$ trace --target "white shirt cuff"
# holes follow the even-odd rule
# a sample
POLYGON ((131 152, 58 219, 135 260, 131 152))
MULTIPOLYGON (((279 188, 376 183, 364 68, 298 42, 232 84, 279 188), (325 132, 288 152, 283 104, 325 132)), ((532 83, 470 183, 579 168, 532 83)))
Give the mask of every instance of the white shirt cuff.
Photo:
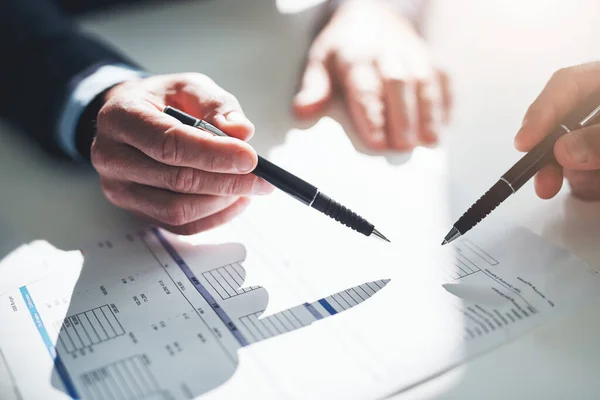
POLYGON ((85 109, 94 98, 105 90, 114 85, 128 80, 143 77, 148 75, 146 72, 134 69, 125 65, 101 65, 84 71, 72 79, 70 86, 72 88, 63 107, 63 111, 59 118, 57 136, 57 143, 64 152, 74 160, 80 160, 81 157, 76 148, 75 139, 76 127, 82 114, 85 109))

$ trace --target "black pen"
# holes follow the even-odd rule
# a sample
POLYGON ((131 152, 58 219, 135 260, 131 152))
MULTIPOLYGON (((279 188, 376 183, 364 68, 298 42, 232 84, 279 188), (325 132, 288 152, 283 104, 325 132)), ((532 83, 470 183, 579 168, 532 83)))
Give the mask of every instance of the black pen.
POLYGON ((582 119, 574 118, 579 123, 566 122, 560 125, 550 134, 541 141, 500 178, 498 182, 491 188, 464 213, 453 226, 449 233, 444 238, 442 245, 452 242, 469 231, 506 199, 520 188, 530 179, 546 164, 554 159, 554 144, 560 137, 569 132, 594 124, 600 116, 600 105, 582 119))
MULTIPOLYGON (((258 163, 252 173, 260 177, 301 202, 321 212, 352 229, 367 236, 373 236, 389 243, 387 238, 375 229, 373 225, 352 211, 331 199, 314 186, 263 158, 258 155, 258 163)), ((196 118, 175 108, 168 106, 164 108, 165 113, 177 119, 184 124, 204 130, 217 136, 227 137, 228 135, 208 122, 196 118)))

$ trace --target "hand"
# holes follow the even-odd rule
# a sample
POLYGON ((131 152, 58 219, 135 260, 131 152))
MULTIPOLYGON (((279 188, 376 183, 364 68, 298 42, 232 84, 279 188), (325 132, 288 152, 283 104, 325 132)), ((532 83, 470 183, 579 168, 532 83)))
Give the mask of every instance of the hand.
MULTIPOLYGON (((566 119, 569 114, 578 109, 590 109, 599 104, 592 104, 600 98, 600 63, 596 62, 561 69, 555 73, 537 98, 530 106, 525 116, 523 124, 515 138, 515 145, 518 150, 526 152, 530 150, 545 136, 566 119)), ((600 200, 600 126, 593 125, 564 134, 555 144, 554 153, 557 162, 546 166, 538 172, 535 178, 535 189, 539 197, 547 199, 556 195, 562 187, 563 177, 567 179, 574 195, 584 200, 600 200)))
POLYGON ((361 139, 367 147, 373 150, 409 150, 421 143, 432 144, 437 141, 436 116, 441 110, 443 122, 449 120, 451 104, 448 76, 433 67, 426 44, 416 32, 410 21, 404 17, 390 4, 380 1, 347 0, 335 12, 332 18, 313 43, 309 52, 301 89, 294 99, 294 107, 296 114, 302 117, 308 117, 321 111, 332 96, 334 83, 339 86, 361 139))
POLYGON ((248 205, 248 195, 269 193, 273 188, 267 182, 249 173, 257 165, 257 155, 251 146, 243 141, 251 137, 254 127, 244 115, 237 100, 207 77, 200 74, 178 74, 158 76, 120 84, 107 93, 107 100, 97 117, 97 135, 91 147, 91 162, 100 175, 102 188, 109 201, 118 206, 148 218, 157 224, 173 232, 187 235, 212 228, 233 218, 248 205), (185 125, 162 111, 167 104, 200 118, 205 119, 229 134, 231 138, 215 137, 208 133, 185 125))

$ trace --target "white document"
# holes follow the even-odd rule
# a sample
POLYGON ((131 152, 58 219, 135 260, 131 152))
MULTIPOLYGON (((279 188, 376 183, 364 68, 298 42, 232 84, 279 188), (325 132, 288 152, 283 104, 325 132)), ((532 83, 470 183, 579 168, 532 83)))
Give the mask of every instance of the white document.
MULTIPOLYGON (((590 300, 600 294, 600 281, 596 275, 562 250, 551 247, 523 228, 509 228, 500 233, 488 233, 480 240, 460 240, 449 253, 448 265, 440 265, 429 278, 401 283, 385 280, 374 281, 262 317, 269 296, 264 288, 243 285, 246 264, 265 264, 259 245, 238 235, 225 242, 219 234, 206 244, 192 245, 157 230, 111 238, 77 252, 59 252, 45 260, 51 270, 64 272, 23 286, 0 297, 0 346, 14 384, 23 399, 83 398, 88 399, 186 399, 206 395, 221 398, 248 393, 265 398, 377 397, 415 384, 474 355, 520 335, 564 309, 590 300), (431 348, 438 350, 432 358, 431 348)), ((290 285, 287 290, 302 290, 290 285)))
MULTIPOLYGON (((431 151, 416 152, 409 164, 397 168, 381 158, 356 155, 340 129, 326 121, 324 129, 289 135, 295 152, 314 151, 313 167, 301 175, 357 211, 371 210, 366 217, 392 239, 392 245, 378 243, 337 224, 280 193, 258 200, 237 222, 188 239, 156 231, 116 235, 76 251, 65 252, 39 242, 4 259, 0 271, 35 269, 38 273, 2 287, 0 299, 0 346, 16 399, 113 399, 346 398, 379 398, 412 387, 468 359, 500 345, 577 306, 596 299, 600 293, 600 277, 579 260, 523 228, 506 224, 503 218, 490 217, 464 238, 442 248, 438 243, 451 225, 445 183, 435 169, 431 151), (421 156, 427 158, 426 165, 418 163, 421 156), (345 173, 335 170, 343 164, 345 173), (358 196, 367 189, 370 196, 358 196), (378 181, 368 179, 377 173, 378 181)), ((294 156, 278 150, 268 157, 295 172, 304 166, 294 156)))
MULTIPOLYGON (((22 267, 38 268, 43 263, 55 275, 34 281, 0 297, 0 318, 6 317, 0 329, 0 347, 17 391, 25 399, 45 398, 130 399, 148 398, 183 399, 196 397, 220 386, 233 375, 237 367, 239 349, 310 325, 314 322, 342 312, 361 303, 386 286, 389 280, 374 281, 261 318, 268 301, 268 292, 260 286, 244 286, 246 247, 240 242, 197 246, 180 243, 174 236, 152 230, 109 239, 78 252, 39 252, 40 246, 47 250, 52 246, 31 245, 33 251, 25 252, 26 246, 20 248, 10 262, 23 262, 22 267)), ((271 393, 277 398, 282 393, 277 390, 271 393)))

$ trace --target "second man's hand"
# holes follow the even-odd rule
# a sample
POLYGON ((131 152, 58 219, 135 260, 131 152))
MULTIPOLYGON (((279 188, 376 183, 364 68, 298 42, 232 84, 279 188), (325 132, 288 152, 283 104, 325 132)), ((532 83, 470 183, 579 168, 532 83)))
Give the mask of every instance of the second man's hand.
POLYGON ((91 161, 100 176, 102 188, 109 201, 118 206, 148 218, 155 223, 175 233, 187 235, 210 229, 228 221, 241 212, 248 204, 248 196, 269 193, 274 189, 270 184, 250 173, 257 165, 257 154, 245 141, 253 135, 254 127, 243 113, 238 101, 209 78, 200 74, 190 73, 158 76, 119 84, 107 93, 106 101, 97 118, 97 134, 91 148, 91 161), (233 137, 228 138, 216 137, 206 132, 182 124, 174 118, 161 112, 167 104, 210 122, 233 137))
MULTIPOLYGON (((521 151, 529 151, 574 111, 592 109, 599 105, 598 101, 600 90, 600 62, 592 62, 562 69, 555 72, 535 101, 530 106, 525 115, 522 126, 515 139, 515 147, 521 151)), ((567 133, 556 141, 554 148, 555 162, 548 164, 538 172, 535 178, 535 190, 539 197, 546 199, 554 197, 561 189, 564 177, 568 181, 572 192, 576 197, 586 200, 600 200, 600 125, 596 124, 567 133)))
POLYGON ((447 75, 434 67, 429 54, 428 46, 414 28, 413 23, 399 12, 392 2, 363 0, 346 0, 338 8, 313 43, 309 52, 301 89, 294 99, 294 110, 300 117, 309 117, 321 111, 331 98, 335 87, 339 88, 362 142, 371 150, 410 150, 420 144, 432 144, 437 142, 439 121, 448 121, 451 107, 451 97, 447 75))

